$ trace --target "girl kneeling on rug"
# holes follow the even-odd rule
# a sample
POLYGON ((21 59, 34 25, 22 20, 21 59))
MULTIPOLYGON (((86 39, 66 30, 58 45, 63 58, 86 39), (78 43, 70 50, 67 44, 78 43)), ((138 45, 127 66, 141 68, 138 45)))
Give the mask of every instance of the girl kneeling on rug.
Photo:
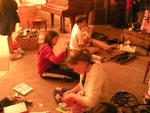
POLYGON ((93 108, 101 102, 104 102, 108 94, 108 80, 106 75, 102 67, 102 64, 100 63, 93 63, 91 60, 91 55, 89 51, 90 50, 84 49, 80 50, 72 50, 69 54, 68 59, 67 57, 66 62, 70 68, 75 69, 73 70, 79 74, 80 74, 80 80, 77 86, 70 90, 69 90, 65 88, 56 88, 56 90, 54 92, 54 97, 56 101, 57 104, 61 103, 65 103, 69 106, 67 107, 79 106, 76 108, 76 112, 79 107, 80 110, 84 107, 84 108, 93 108), (74 105, 75 104, 77 105, 74 105))
POLYGON ((68 78, 68 77, 73 79, 75 80, 79 80, 79 74, 78 74, 74 72, 70 69, 62 69, 60 65, 64 59, 67 51, 67 48, 65 47, 63 48, 61 53, 60 53, 56 56, 53 51, 53 46, 55 46, 58 41, 59 37, 59 34, 56 32, 52 30, 48 30, 46 34, 44 39, 44 43, 43 44, 38 51, 38 72, 40 76, 44 78, 47 77, 62 78, 66 78, 64 77, 68 78), (55 74, 54 75, 54 76, 51 75, 55 74))

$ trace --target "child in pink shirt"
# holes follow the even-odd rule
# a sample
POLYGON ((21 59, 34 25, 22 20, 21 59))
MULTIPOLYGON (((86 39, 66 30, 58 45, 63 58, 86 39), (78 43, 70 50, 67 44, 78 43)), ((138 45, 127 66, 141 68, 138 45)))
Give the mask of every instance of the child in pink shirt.
MULTIPOLYGON (((58 41, 59 35, 57 32, 50 30, 51 31, 47 31, 47 33, 45 37, 44 42, 40 49, 39 48, 37 55, 38 53, 38 72, 41 77, 51 77, 52 73, 57 75, 57 78, 59 75, 59 78, 65 78, 69 77, 75 80, 79 80, 79 74, 78 74, 74 72, 70 69, 66 70, 65 69, 61 69, 61 66, 60 65, 65 57, 66 51, 67 53, 67 48, 64 48, 61 53, 60 53, 56 56, 53 51, 53 46, 55 46, 58 41)), ((53 77, 55 77, 54 75, 53 77)))

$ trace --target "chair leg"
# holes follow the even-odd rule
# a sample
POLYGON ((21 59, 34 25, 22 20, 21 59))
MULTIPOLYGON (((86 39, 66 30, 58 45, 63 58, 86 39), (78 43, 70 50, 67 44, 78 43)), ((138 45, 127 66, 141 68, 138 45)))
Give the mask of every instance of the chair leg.
POLYGON ((145 73, 144 77, 143 84, 145 84, 147 76, 149 71, 150 61, 148 61, 145 73))
POLYGON ((42 23, 38 23, 38 26, 40 32, 40 24, 42 23))
POLYGON ((147 50, 147 57, 149 55, 150 47, 148 47, 147 50))
POLYGON ((29 20, 27 20, 28 28, 29 30, 29 20))
POLYGON ((47 31, 47 21, 44 22, 45 26, 45 31, 47 31))
POLYGON ((33 23, 32 29, 36 28, 35 27, 35 24, 33 23))

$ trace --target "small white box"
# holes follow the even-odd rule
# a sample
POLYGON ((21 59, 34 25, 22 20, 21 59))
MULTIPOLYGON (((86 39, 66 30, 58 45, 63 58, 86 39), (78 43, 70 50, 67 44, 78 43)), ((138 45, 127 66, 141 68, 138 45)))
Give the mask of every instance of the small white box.
POLYGON ((0 71, 4 71, 9 70, 10 64, 10 55, 0 55, 0 71))
POLYGON ((28 113, 28 111, 24 102, 23 103, 15 104, 10 106, 4 107, 4 113, 28 113))
POLYGON ((126 45, 120 44, 120 50, 130 52, 135 53, 136 47, 136 46, 131 47, 130 45, 126 45))

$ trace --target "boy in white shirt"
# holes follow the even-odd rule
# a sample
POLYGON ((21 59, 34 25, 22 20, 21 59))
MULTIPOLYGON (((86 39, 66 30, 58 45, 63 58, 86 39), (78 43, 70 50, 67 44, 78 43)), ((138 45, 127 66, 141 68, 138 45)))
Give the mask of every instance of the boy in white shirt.
POLYGON ((78 49, 78 50, 83 48, 87 48, 91 53, 96 53, 100 51, 100 49, 106 50, 106 51, 111 49, 111 46, 109 46, 105 47, 95 42, 95 41, 90 38, 92 37, 90 37, 92 33, 90 29, 90 31, 91 32, 86 31, 89 30, 88 26, 87 28, 86 17, 82 15, 78 15, 80 16, 77 16, 75 22, 76 22, 73 28, 71 33, 70 44, 70 49, 78 49))

